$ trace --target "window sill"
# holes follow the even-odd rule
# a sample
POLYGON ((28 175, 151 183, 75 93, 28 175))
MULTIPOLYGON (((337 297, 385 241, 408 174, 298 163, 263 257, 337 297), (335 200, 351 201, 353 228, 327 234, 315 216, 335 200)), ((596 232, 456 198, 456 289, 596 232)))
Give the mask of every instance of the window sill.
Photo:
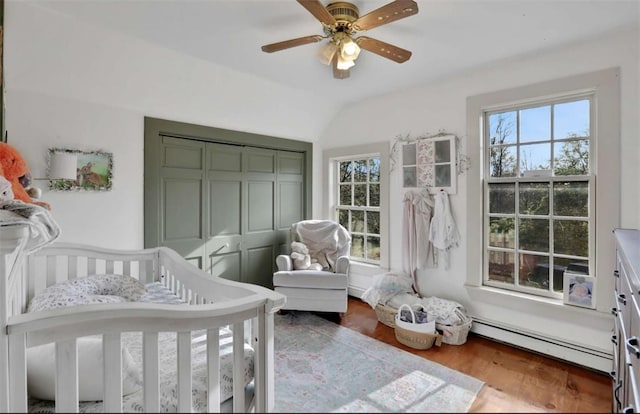
POLYGON ((514 310, 521 312, 531 312, 535 315, 555 319, 568 319, 578 317, 583 317, 600 319, 609 324, 612 316, 609 312, 602 312, 597 310, 564 304, 561 299, 557 299, 537 296, 485 286, 478 286, 466 285, 467 292, 473 301, 514 310))

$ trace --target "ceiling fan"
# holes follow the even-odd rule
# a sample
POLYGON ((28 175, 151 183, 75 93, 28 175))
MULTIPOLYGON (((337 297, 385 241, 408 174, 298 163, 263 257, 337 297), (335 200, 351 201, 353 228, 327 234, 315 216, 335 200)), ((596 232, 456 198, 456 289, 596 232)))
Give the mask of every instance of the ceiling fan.
POLYGON ((412 0, 396 0, 362 16, 359 15, 359 10, 354 4, 342 1, 330 3, 326 7, 318 0, 296 0, 304 7, 317 19, 322 23, 324 35, 311 35, 270 44, 262 46, 262 51, 270 53, 290 48, 318 42, 324 39, 330 40, 319 49, 319 56, 322 63, 332 65, 334 78, 341 79, 348 78, 350 74, 349 69, 354 66, 361 49, 366 50, 399 63, 407 61, 411 56, 411 52, 385 42, 365 36, 351 37, 358 32, 365 31, 418 13, 418 4, 412 0))

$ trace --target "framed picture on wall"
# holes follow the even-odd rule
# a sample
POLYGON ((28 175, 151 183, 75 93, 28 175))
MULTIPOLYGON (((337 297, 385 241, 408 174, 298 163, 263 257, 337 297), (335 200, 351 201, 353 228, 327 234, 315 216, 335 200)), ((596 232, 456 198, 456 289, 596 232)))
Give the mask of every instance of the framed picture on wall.
POLYGON ((577 273, 573 273, 565 271, 563 283, 564 291, 564 303, 571 305, 595 309, 595 277, 577 273))
POLYGON ((77 191, 81 190, 92 191, 106 191, 111 190, 112 186, 113 153, 98 151, 83 151, 71 149, 60 149, 54 148, 49 150, 49 173, 51 177, 52 170, 59 169, 58 163, 67 163, 71 162, 75 164, 75 179, 49 179, 49 189, 56 191, 77 191))

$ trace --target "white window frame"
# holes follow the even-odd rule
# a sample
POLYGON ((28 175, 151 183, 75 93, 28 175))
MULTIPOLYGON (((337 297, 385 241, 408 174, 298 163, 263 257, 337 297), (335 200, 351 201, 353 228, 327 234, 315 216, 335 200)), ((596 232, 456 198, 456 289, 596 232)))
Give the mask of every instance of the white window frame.
MULTIPOLYGON (((488 228, 491 214, 489 212, 489 184, 507 183, 516 185, 514 214, 508 214, 514 218, 515 232, 518 233, 518 220, 521 215, 518 206, 518 183, 525 182, 549 183, 549 197, 550 203, 548 215, 537 217, 541 219, 548 219, 550 223, 549 232, 549 244, 550 290, 527 287, 519 284, 520 276, 518 272, 519 255, 528 253, 537 254, 520 248, 517 242, 514 248, 503 249, 489 245, 489 231, 484 231, 483 285, 488 286, 558 299, 563 299, 563 291, 557 292, 553 291, 554 277, 553 263, 554 257, 570 258, 566 255, 552 254, 553 248, 553 224, 554 220, 587 221, 589 232, 588 248, 589 274, 593 276, 595 267, 595 185, 596 180, 592 168, 594 157, 594 128, 593 121, 595 112, 594 105, 594 92, 589 92, 532 102, 525 104, 513 105, 509 104, 485 109, 483 113, 483 173, 484 179, 483 197, 485 201, 483 205, 484 230, 488 228), (519 111, 542 106, 550 106, 579 100, 589 100, 589 175, 529 177, 518 176, 490 177, 491 164, 489 146, 490 133, 488 124, 486 120, 489 115, 501 112, 519 111), (584 218, 570 217, 556 217, 553 212, 553 183, 575 181, 587 182, 589 191, 588 208, 588 217, 584 218), (515 260, 514 264, 516 272, 513 284, 489 280, 489 260, 486 251, 503 251, 515 254, 515 260)), ((538 142, 560 143, 566 140, 549 137, 549 139, 538 142)), ((518 138, 512 145, 518 149, 522 145, 532 145, 530 142, 522 144, 518 138)), ((517 157, 516 163, 518 172, 521 160, 517 157)), ((554 120, 552 111, 549 121, 554 120)), ((551 151, 550 159, 555 155, 551 151)), ((519 130, 515 135, 519 137, 519 130)), ((499 213, 492 216, 501 216, 499 213)), ((549 165, 552 170, 554 165, 549 165)), ((573 257, 578 260, 582 258, 573 257)))
POLYGON ((473 299, 502 308, 525 309, 547 312, 550 305, 557 311, 563 311, 562 300, 554 298, 546 298, 484 286, 482 269, 484 245, 483 232, 483 208, 485 201, 483 196, 484 182, 483 174, 485 160, 482 156, 485 151, 482 135, 485 111, 507 105, 525 105, 542 100, 560 99, 582 93, 594 95, 591 122, 593 129, 590 133, 593 137, 592 142, 591 173, 596 177, 598 190, 594 197, 595 209, 594 215, 595 229, 593 236, 594 267, 592 276, 596 276, 596 291, 603 293, 596 296, 596 310, 603 313, 609 313, 613 298, 605 292, 613 291, 612 271, 615 267, 614 241, 612 231, 620 222, 620 104, 619 67, 602 70, 471 97, 467 98, 467 119, 468 153, 477 161, 470 163, 466 193, 467 197, 467 288, 473 299))
POLYGON ((323 188, 323 193, 326 197, 324 216, 332 220, 338 220, 337 213, 337 208, 339 201, 338 182, 339 178, 338 171, 338 162, 353 159, 362 159, 376 156, 380 158, 380 205, 377 209, 380 214, 380 263, 374 263, 363 261, 358 258, 352 258, 351 267, 357 272, 365 274, 375 274, 381 269, 388 269, 389 263, 389 149, 390 142, 375 143, 323 150, 323 164, 326 171, 323 188))

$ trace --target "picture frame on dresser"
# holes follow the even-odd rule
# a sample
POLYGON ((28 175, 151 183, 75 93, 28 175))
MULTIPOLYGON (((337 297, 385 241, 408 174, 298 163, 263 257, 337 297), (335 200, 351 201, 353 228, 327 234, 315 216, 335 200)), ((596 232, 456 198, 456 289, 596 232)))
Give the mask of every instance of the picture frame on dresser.
POLYGON ((593 276, 565 271, 564 273, 563 294, 564 303, 570 305, 594 309, 596 304, 595 299, 595 279, 593 276))

